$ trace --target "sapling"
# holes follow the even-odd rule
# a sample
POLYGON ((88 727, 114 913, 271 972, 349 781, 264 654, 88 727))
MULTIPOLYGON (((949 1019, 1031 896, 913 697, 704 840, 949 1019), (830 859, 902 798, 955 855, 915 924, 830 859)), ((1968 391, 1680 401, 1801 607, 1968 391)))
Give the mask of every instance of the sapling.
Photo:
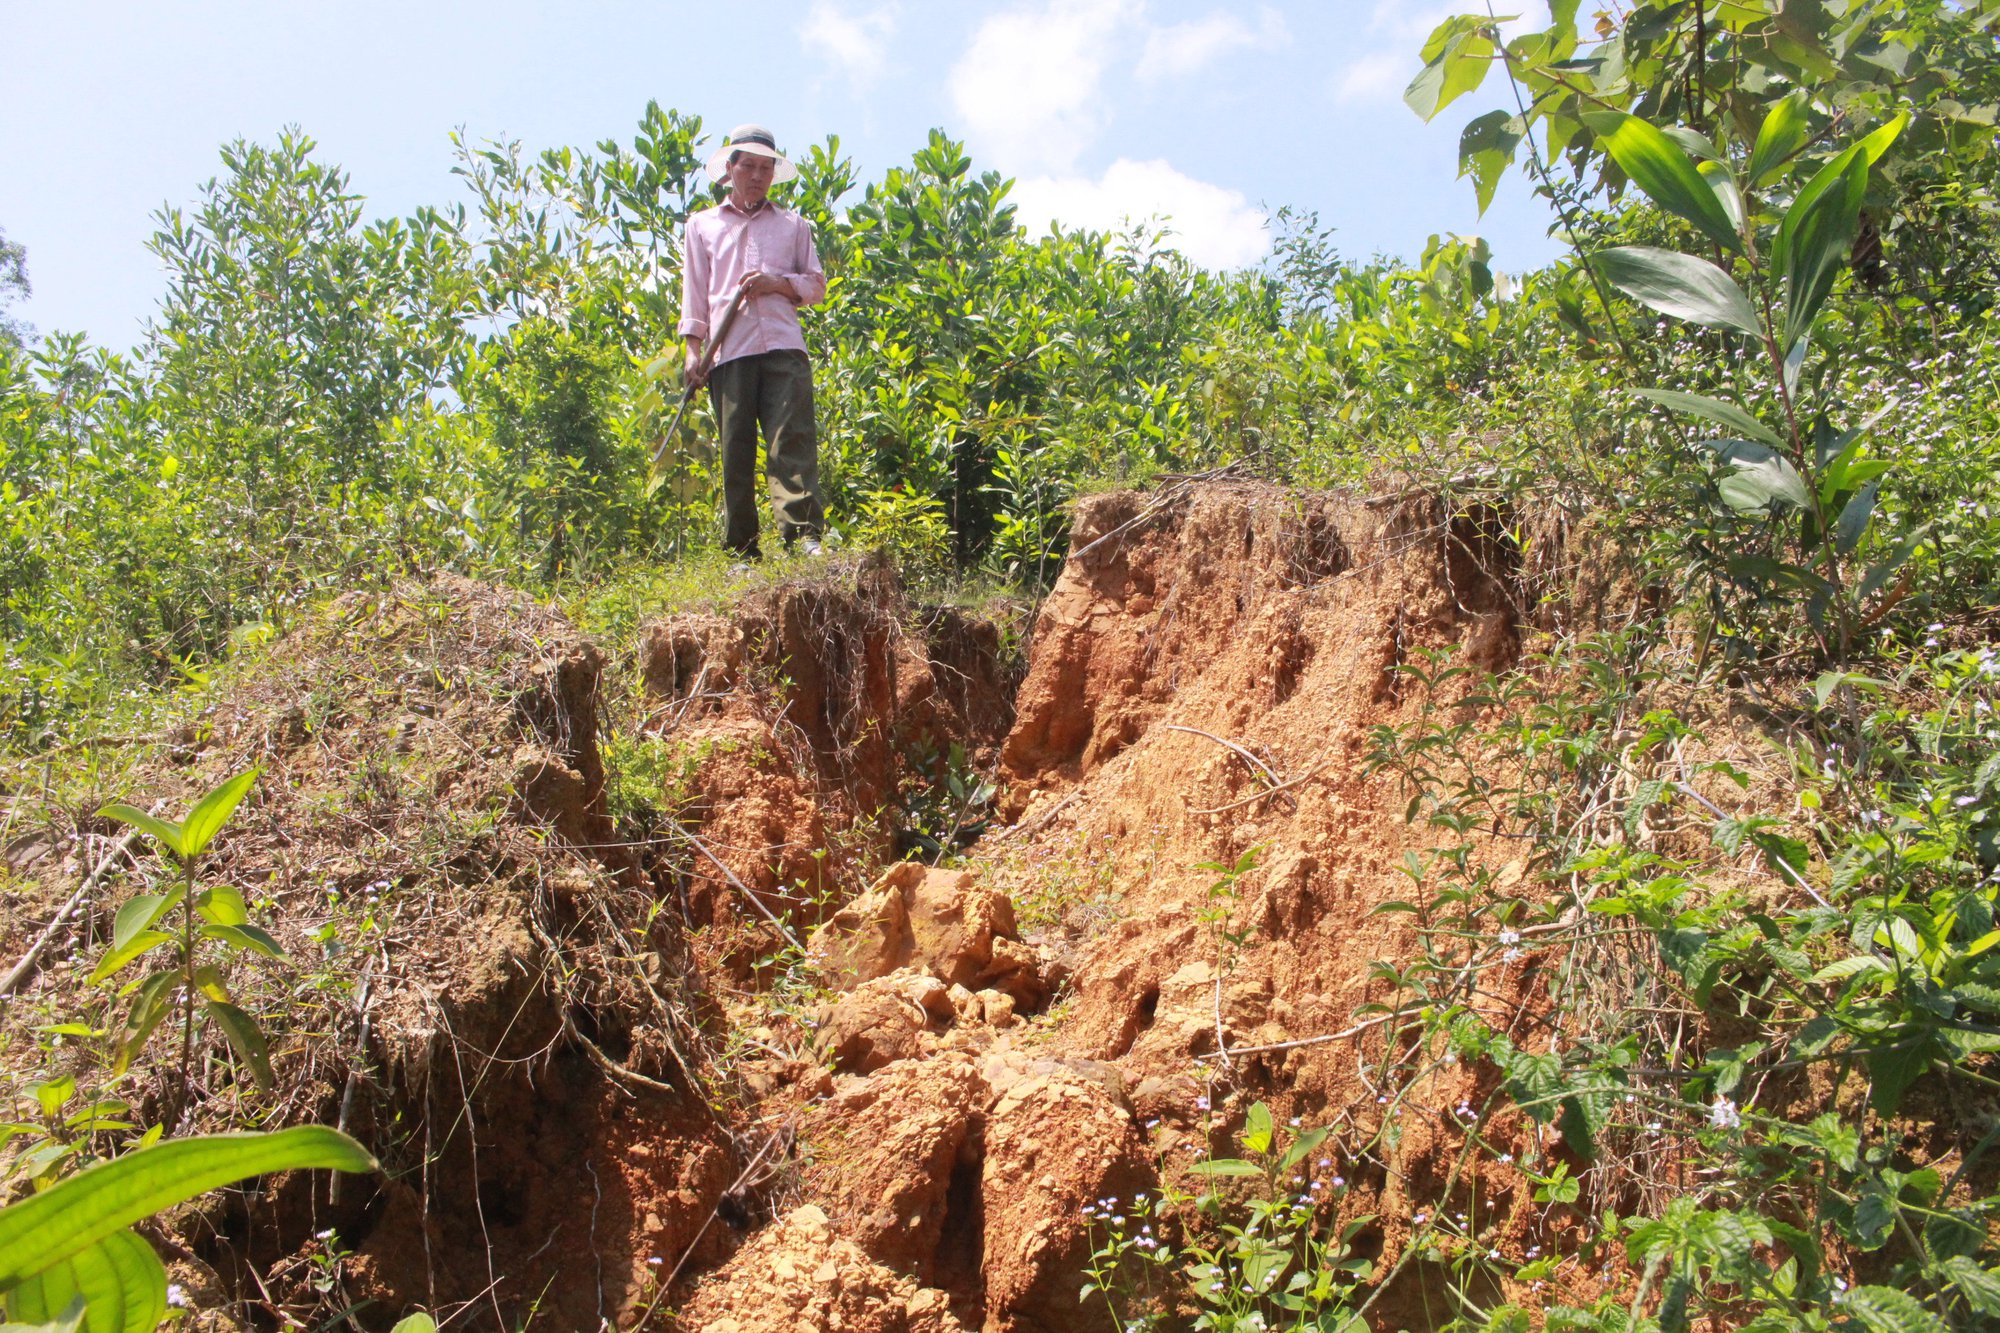
POLYGON ((133 997, 115 1044, 113 1077, 126 1071, 160 1024, 178 1007, 181 1020, 180 1081, 166 1120, 171 1125, 184 1109, 192 1079, 193 1039, 198 1008, 223 1036, 263 1092, 274 1086, 266 1040, 259 1026, 236 1004, 217 967, 204 959, 205 954, 255 953, 272 958, 285 957, 274 938, 250 921, 246 904, 237 888, 219 884, 197 891, 197 871, 204 854, 261 772, 254 768, 225 781, 201 799, 180 822, 162 819, 126 804, 108 804, 98 813, 132 825, 160 842, 178 866, 180 884, 164 893, 137 894, 120 908, 114 920, 112 945, 93 971, 90 981, 105 982, 134 962, 165 945, 177 954, 171 964, 121 988, 133 997), (179 931, 158 929, 158 924, 179 907, 179 931))

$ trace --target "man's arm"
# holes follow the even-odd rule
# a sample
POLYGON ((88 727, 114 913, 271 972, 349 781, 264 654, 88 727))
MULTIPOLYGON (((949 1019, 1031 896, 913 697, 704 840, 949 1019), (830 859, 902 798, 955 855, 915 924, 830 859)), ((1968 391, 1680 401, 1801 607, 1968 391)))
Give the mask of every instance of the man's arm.
POLYGON ((811 223, 799 217, 799 271, 784 276, 795 306, 815 305, 824 299, 826 292, 826 279, 817 254, 811 223))
POLYGON ((699 386, 706 377, 700 373, 700 359, 703 345, 709 333, 709 286, 711 263, 705 236, 697 229, 694 217, 684 225, 683 244, 682 314, 677 328, 686 346, 685 374, 690 383, 699 386))

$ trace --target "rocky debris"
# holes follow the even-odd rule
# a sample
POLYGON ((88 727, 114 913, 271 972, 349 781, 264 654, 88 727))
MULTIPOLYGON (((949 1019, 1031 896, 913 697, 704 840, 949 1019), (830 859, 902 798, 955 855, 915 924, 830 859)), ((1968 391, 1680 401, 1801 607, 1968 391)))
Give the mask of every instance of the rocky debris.
POLYGON ((999 991, 1011 999, 1016 1012, 1034 1012, 1048 997, 1033 951, 1020 941, 1010 897, 983 884, 972 872, 937 870, 912 861, 891 867, 870 890, 848 903, 813 936, 812 952, 835 985, 855 986, 903 969, 917 969, 968 992, 999 991))
POLYGON ((871 979, 822 1009, 815 1045, 819 1055, 844 1072, 865 1074, 925 1052, 922 1034, 943 1032, 960 1015, 946 986, 930 975, 902 968, 889 976, 871 979))
POLYGON ((816 1109, 805 1130, 818 1156, 808 1182, 846 1234, 880 1262, 930 1285, 940 1285, 941 1268, 961 1279, 979 1264, 977 1214, 964 1196, 953 1209, 953 1186, 979 1180, 980 1122, 992 1093, 976 1056, 954 1051, 926 1061, 906 1061, 869 1078, 847 1080, 828 1103, 816 1109))
POLYGON ((1026 1066, 1004 1066, 991 1072, 997 1096, 984 1116, 984 1158, 981 1193, 986 1241, 981 1265, 988 1325, 1015 1330, 1068 1330, 1103 1314, 1078 1304, 1077 1276, 1087 1264, 1093 1245, 1082 1207, 1100 1198, 1125 1198, 1154 1184, 1144 1137, 1102 1076, 1105 1071, 1041 1059, 1026 1066))
POLYGON ((848 1080, 808 1121, 803 1135, 815 1145, 815 1163, 804 1182, 838 1229, 876 1261, 950 1293, 955 1311, 968 1323, 995 1330, 1068 1329, 1090 1313, 1078 1308, 1076 1280, 1092 1249, 1081 1207, 1097 1199, 1152 1186, 1145 1139, 1134 1122, 1116 1069, 1098 1062, 1051 1060, 998 1046, 982 1054, 952 1050, 888 1066, 872 1077, 848 1080))
POLYGON ((751 1240, 724 1267, 704 1281, 680 1316, 681 1327, 706 1333, 801 1333, 805 1330, 825 1330, 829 1333, 965 1333, 965 1326, 952 1316, 947 1295, 897 1274, 870 1259, 855 1243, 837 1235, 820 1207, 800 1206, 751 1240))

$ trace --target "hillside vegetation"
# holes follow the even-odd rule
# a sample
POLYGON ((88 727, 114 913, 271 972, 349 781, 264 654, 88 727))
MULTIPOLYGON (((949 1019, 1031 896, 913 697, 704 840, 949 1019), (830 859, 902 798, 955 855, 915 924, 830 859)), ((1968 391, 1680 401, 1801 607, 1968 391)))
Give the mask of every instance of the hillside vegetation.
POLYGON ((189 1172, 74 1238, 60 1262, 0 1260, 10 1318, 52 1329, 385 1327, 425 1310, 478 1328, 1973 1330, 2000 1325, 2000 2, 1648 2, 1598 15, 1551 0, 1546 27, 1504 36, 1490 14, 1443 21, 1405 98, 1420 116, 1479 91, 1513 108, 1464 127, 1462 173, 1484 207, 1498 189, 1532 188, 1552 202, 1572 252, 1550 269, 1511 273, 1477 238, 1432 237, 1413 262, 1346 257, 1308 213, 1274 217, 1274 256, 1260 270, 1218 275, 1189 265, 1159 226, 1029 238, 1014 223, 1007 183, 936 131, 908 164, 864 185, 834 139, 795 155, 830 294, 808 317, 835 556, 733 572, 718 547, 718 482, 705 400, 663 440, 679 394, 679 229, 709 199, 698 118, 650 105, 630 140, 529 154, 515 143, 459 144, 458 203, 365 221, 364 200, 301 130, 223 149, 222 170, 151 241, 169 284, 144 342, 127 353, 0 322, 0 1237, 69 1208, 93 1182, 225 1152, 197 1135, 305 1125, 338 1127, 296 1158, 238 1147, 238 1177, 291 1164, 375 1173, 267 1175, 253 1188, 189 1172))

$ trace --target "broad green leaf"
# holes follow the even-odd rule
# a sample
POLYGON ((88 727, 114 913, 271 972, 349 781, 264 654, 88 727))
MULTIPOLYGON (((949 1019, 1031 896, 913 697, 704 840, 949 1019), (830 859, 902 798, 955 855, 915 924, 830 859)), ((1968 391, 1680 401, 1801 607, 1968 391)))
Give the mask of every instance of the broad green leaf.
POLYGON ((260 1090, 268 1095, 273 1089, 275 1083, 269 1060, 267 1043, 261 1029, 249 1015, 232 1004, 216 1000, 206 1000, 204 1004, 212 1022, 219 1027, 239 1058, 250 1070, 260 1090))
POLYGON ((1767 115, 1757 136, 1745 174, 1746 186, 1755 190, 1764 179, 1804 143, 1808 132, 1808 94, 1802 89, 1795 91, 1775 104, 1767 115))
POLYGON ((1858 154, 1854 154, 1839 179, 1802 209, 1797 202, 1785 215, 1779 232, 1785 243, 1786 318, 1783 347, 1790 350, 1807 336, 1824 303, 1853 240, 1868 180, 1868 163, 1858 154))
POLYGON ((171 942, 176 938, 172 935, 161 931, 146 930, 107 952, 90 974, 89 981, 93 983, 104 981, 147 952, 161 944, 171 942))
POLYGON ((1874 937, 1878 943, 1886 943, 1912 962, 1921 962, 1924 952, 1922 942, 1910 922, 1899 916, 1893 916, 1886 919, 1874 937))
POLYGON ((1899 1289, 1881 1286, 1860 1286, 1849 1292, 1839 1308, 1845 1311, 1851 1324, 1872 1333, 1946 1333, 1946 1325, 1928 1310, 1912 1295, 1899 1289))
POLYGON ((1689 222, 1727 252, 1740 252, 1743 244, 1716 192, 1681 146, 1655 126, 1637 116, 1609 113, 1586 119, 1599 134, 1600 143, 1621 168, 1656 204, 1689 222))
POLYGON ((1925 1044, 1908 1042, 1900 1045, 1878 1048, 1869 1052, 1864 1059, 1872 1083, 1870 1104, 1880 1114, 1886 1116, 1894 1113, 1908 1087, 1929 1068, 1930 1054, 1925 1044))
POLYGON ((199 992, 208 998, 232 1003, 232 997, 218 969, 211 965, 201 965, 194 970, 194 982, 199 992))
POLYGON ((1474 181, 1479 212, 1483 215, 1490 203, 1525 134, 1525 124, 1518 115, 1496 110, 1480 116, 1466 126, 1460 136, 1459 173, 1461 178, 1470 175, 1474 181))
POLYGON ((1983 1267, 1970 1257, 1963 1255, 1956 1255, 1944 1261, 1943 1267, 1957 1291, 1981 1314, 1991 1317, 2000 1315, 2000 1272, 1983 1267))
MULTIPOLYGON (((406 1317, 392 1328, 391 1333, 437 1333, 437 1324, 428 1314, 420 1312, 406 1317)), ((1095 1291, 1094 1287, 1086 1290, 1095 1291)))
MULTIPOLYGON (((0 1325, 0 1333, 81 1333, 85 1328, 84 1301, 77 1296, 58 1318, 32 1323, 17 1322, 10 1319, 0 1325)), ((4 1298, 0 1298, 0 1314, 5 1314, 7 1304, 4 1298)))
POLYGON ((273 937, 259 927, 247 924, 238 926, 204 925, 198 933, 203 937, 220 940, 237 949, 251 951, 276 959, 282 959, 286 956, 273 937))
POLYGON ((1812 499, 1804 481, 1790 463, 1774 451, 1763 451, 1753 457, 1748 450, 1738 450, 1728 459, 1734 471, 1718 480, 1717 488, 1725 502, 1740 512, 1750 512, 1778 507, 1808 508, 1812 499))
POLYGON ((1715 146, 1707 137, 1692 129, 1682 126, 1660 127, 1662 133, 1676 144, 1701 166, 1715 162, 1718 156, 1715 146))
POLYGON ((1939 1029, 1938 1038, 1955 1053, 1955 1062, 1976 1055, 2000 1050, 2000 1033, 1979 1032, 1947 1027, 1939 1029))
POLYGON ((1857 595, 1859 599, 1865 600, 1888 585, 1889 581, 1925 541, 1928 535, 1928 527, 1925 526, 1912 533, 1896 546, 1885 559, 1869 568, 1864 576, 1857 595))
POLYGON ((1281 1173, 1291 1170, 1304 1160, 1324 1142, 1331 1131, 1326 1128, 1318 1128, 1302 1134, 1286 1152, 1280 1162, 1279 1169, 1281 1173))
POLYGON ((120 907, 114 919, 112 942, 114 949, 121 948, 140 932, 149 929, 178 899, 178 891, 174 894, 137 894, 120 907))
POLYGON ((1206 1177, 1260 1177, 1264 1174, 1261 1169, 1249 1162, 1239 1159, 1218 1158, 1192 1163, 1186 1170, 1191 1174, 1206 1177))
POLYGON ((1246 1124, 1240 1139, 1249 1152, 1260 1154, 1266 1152, 1271 1148, 1274 1137, 1274 1121, 1267 1104, 1259 1102, 1252 1105, 1246 1114, 1246 1124))
POLYGON ((1682 391, 1642 388, 1633 390, 1635 394, 1673 410, 1704 419, 1736 431, 1748 439, 1776 448, 1782 447, 1783 442, 1778 434, 1741 407, 1725 401, 1682 391))
POLYGON ((307 1125, 279 1131, 204 1136, 168 1141, 89 1168, 0 1211, 0 1290, 9 1290, 26 1278, 87 1249, 131 1224, 224 1184, 280 1170, 322 1168, 361 1173, 377 1169, 374 1159, 353 1138, 325 1126, 307 1125))
POLYGON ((32 1092, 44 1117, 56 1116, 76 1093, 76 1082, 74 1076, 65 1075, 33 1085, 32 1092))
POLYGON ((91 1246, 26 1278, 5 1294, 6 1309, 11 1317, 39 1324, 59 1319, 79 1296, 85 1301, 83 1328, 89 1333, 151 1333, 166 1316, 166 1275, 163 1265, 145 1240, 132 1231, 121 1228, 91 1246))
POLYGON ((114 1075, 123 1073, 170 1011, 172 992, 181 979, 180 972, 170 970, 155 973, 145 979, 138 987, 117 1043, 113 1067, 114 1075))
POLYGON ((183 821, 183 856, 190 857, 198 855, 206 849, 261 773, 261 769, 253 768, 224 782, 201 800, 183 821))
MULTIPOLYGON (((1908 122, 1908 113, 1902 113, 1828 162, 1799 190, 1780 225, 1771 253, 1771 268, 1789 277, 1800 269, 1795 251, 1801 241, 1798 232, 1817 214, 1822 199, 1839 186, 1843 191, 1850 168, 1858 161, 1872 167, 1893 143, 1908 122)), ((1789 334, 1786 346, 1790 348, 1799 338, 1789 334)), ((1794 293, 1790 299, 1795 306, 1798 298, 1794 293)), ((1789 291, 1796 293, 1798 288, 1794 285, 1789 291)), ((1839 203, 1845 204, 1844 192, 1839 203)))
POLYGON ((113 803, 100 808, 97 813, 102 816, 115 819, 133 826, 153 837, 181 859, 186 857, 182 826, 175 822, 161 819, 147 812, 122 803, 113 803))
POLYGON ((1744 222, 1745 210, 1741 194, 1726 165, 1719 162, 1702 162, 1699 168, 1701 176, 1711 187, 1733 226, 1740 231, 1744 222))
POLYGON ((1871 480, 1847 502, 1836 521, 1835 550, 1842 555, 1850 554, 1859 544, 1872 517, 1880 483, 1871 480))
POLYGON ((247 906, 240 892, 231 886, 219 885, 202 892, 196 899, 196 910, 210 924, 222 926, 243 926, 249 921, 247 906))
POLYGON ((1651 309, 1710 328, 1735 330, 1757 338, 1764 334, 1753 307, 1738 285, 1717 266, 1699 258, 1652 247, 1624 246, 1608 248, 1593 255, 1590 262, 1613 284, 1651 309))
POLYGON ((1289 1249, 1259 1241, 1252 1243, 1248 1253, 1241 1256, 1243 1279, 1246 1286, 1253 1291, 1264 1292, 1274 1285, 1290 1264, 1292 1257, 1289 1249))
POLYGON ((1494 46, 1490 36, 1494 20, 1486 15, 1460 15, 1445 19, 1432 33, 1420 54, 1425 64, 1403 93, 1404 102, 1427 122, 1458 97, 1479 87, 1493 64, 1494 46))

